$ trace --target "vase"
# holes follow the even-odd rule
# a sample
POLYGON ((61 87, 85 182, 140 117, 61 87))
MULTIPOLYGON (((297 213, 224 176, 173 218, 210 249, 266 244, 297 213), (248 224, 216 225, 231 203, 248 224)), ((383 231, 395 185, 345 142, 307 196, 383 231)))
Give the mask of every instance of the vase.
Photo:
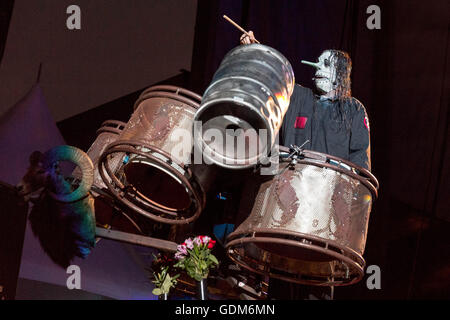
POLYGON ((197 282, 197 299, 200 300, 207 300, 208 298, 207 283, 207 279, 205 278, 198 281, 197 282))
POLYGON ((164 293, 164 294, 158 296, 158 300, 168 300, 168 293, 164 293))

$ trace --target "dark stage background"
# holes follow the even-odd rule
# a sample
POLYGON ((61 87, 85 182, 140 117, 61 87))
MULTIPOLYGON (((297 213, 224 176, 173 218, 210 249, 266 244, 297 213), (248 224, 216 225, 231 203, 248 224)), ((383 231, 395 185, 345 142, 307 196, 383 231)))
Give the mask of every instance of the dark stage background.
POLYGON ((450 154, 449 145, 449 41, 450 1, 355 1, 318 0, 314 1, 199 1, 192 70, 192 87, 199 92, 203 92, 226 52, 237 45, 240 32, 221 18, 224 13, 248 30, 253 30, 257 40, 282 52, 293 65, 297 83, 312 88, 313 69, 301 64, 300 59, 314 61, 325 48, 341 49, 349 52, 353 61, 352 92, 366 107, 371 125, 372 171, 380 181, 379 199, 375 203, 371 216, 365 257, 368 265, 374 264, 380 266, 382 274, 382 290, 368 290, 364 281, 355 286, 335 289, 335 299, 354 298, 404 299, 409 298, 450 298, 450 242, 447 235, 450 230, 450 154), (366 8, 373 3, 381 8, 381 30, 368 30, 366 8))
MULTIPOLYGON (((199 0, 198 4, 193 56, 191 71, 162 82, 181 86, 202 94, 225 54, 239 43, 240 32, 222 18, 225 13, 246 29, 254 31, 257 39, 262 43, 277 49, 287 57, 293 66, 297 83, 312 88, 313 69, 300 63, 301 59, 314 61, 324 49, 333 48, 349 51, 353 61, 352 87, 354 96, 364 104, 369 115, 371 132, 372 171, 380 182, 379 198, 374 204, 370 221, 365 257, 367 265, 378 265, 381 269, 381 290, 367 290, 365 279, 356 285, 335 290, 335 299, 448 299, 450 295, 450 199, 449 99, 449 38, 450 2, 446 0, 421 1, 417 0, 402 1, 359 0, 271 1, 265 0, 251 1, 199 0), (366 7, 374 4, 381 8, 381 30, 368 30, 366 7)), ((94 139, 95 131, 104 119, 128 120, 139 91, 58 123, 67 143, 87 149, 94 139)), ((8 24, 1 21, 0 50, 3 46, 8 24)))

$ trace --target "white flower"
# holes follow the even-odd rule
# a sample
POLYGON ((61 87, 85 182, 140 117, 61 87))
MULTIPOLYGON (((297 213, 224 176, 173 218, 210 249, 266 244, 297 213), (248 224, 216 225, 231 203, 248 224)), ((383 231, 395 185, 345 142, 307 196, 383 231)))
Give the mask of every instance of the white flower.
POLYGON ((194 245, 193 242, 194 241, 190 238, 189 238, 185 240, 185 242, 187 249, 188 249, 192 250, 194 245))
POLYGON ((201 239, 199 237, 195 237, 197 238, 194 238, 193 242, 197 245, 200 246, 202 243, 201 239))
POLYGON ((202 239, 203 244, 208 244, 211 239, 210 237, 206 236, 205 235, 202 239))
POLYGON ((175 254, 175 258, 178 260, 180 260, 184 258, 185 258, 185 256, 179 252, 176 252, 175 254))
POLYGON ((182 244, 183 245, 178 245, 177 248, 178 252, 184 255, 187 255, 187 251, 186 246, 182 244))

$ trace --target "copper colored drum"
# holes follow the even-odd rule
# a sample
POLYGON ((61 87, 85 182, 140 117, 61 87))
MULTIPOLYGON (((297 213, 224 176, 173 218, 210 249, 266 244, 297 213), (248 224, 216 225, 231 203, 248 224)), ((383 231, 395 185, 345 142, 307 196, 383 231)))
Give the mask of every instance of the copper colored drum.
MULTIPOLYGON (((101 155, 109 145, 116 141, 127 124, 121 121, 113 120, 108 120, 103 122, 101 126, 97 131, 97 136, 87 152, 94 165, 94 177, 91 192, 95 199, 95 212, 97 225, 104 227, 131 233, 136 233, 141 234, 148 233, 148 229, 138 216, 133 216, 130 212, 126 212, 121 208, 117 208, 114 198, 104 182, 99 172, 98 161, 101 155)), ((110 166, 115 172, 119 167, 122 161, 123 155, 119 155, 110 161, 110 166)), ((80 169, 77 166, 72 175, 79 181, 82 177, 80 169)))
POLYGON ((199 215, 205 205, 205 195, 199 181, 199 175, 194 174, 191 162, 193 146, 191 137, 193 125, 193 118, 201 100, 199 95, 181 88, 170 86, 156 86, 147 89, 142 93, 135 105, 135 110, 126 126, 116 141, 108 146, 100 158, 99 165, 102 178, 107 187, 122 204, 143 216, 158 222, 170 224, 184 224, 194 221, 199 215), (119 158, 121 162, 118 168, 114 168, 114 161, 119 158))
POLYGON ((279 169, 273 178, 261 184, 250 215, 227 239, 227 251, 230 258, 243 267, 260 274, 300 284, 317 285, 349 285, 357 282, 362 278, 365 265, 363 257, 372 202, 377 196, 378 183, 375 177, 368 171, 340 158, 310 151, 305 151, 296 160, 280 158, 279 169))
MULTIPOLYGON (((120 121, 114 120, 108 120, 103 122, 101 126, 97 131, 97 137, 96 139, 87 152, 88 155, 91 159, 94 164, 94 186, 102 189, 107 188, 103 181, 99 173, 98 166, 98 161, 102 153, 103 153, 107 146, 117 140, 122 131, 126 125, 126 123, 120 121)), ((114 171, 118 166, 121 160, 116 159, 115 163, 111 165, 114 171)))

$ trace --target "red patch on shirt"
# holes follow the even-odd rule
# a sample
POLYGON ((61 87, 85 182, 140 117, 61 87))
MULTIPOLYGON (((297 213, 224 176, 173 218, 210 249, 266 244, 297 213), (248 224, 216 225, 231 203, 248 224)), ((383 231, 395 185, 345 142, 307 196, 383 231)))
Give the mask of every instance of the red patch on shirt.
POLYGON ((308 118, 306 117, 296 117, 295 126, 293 127, 297 128, 304 129, 308 118))
POLYGON ((368 118, 366 116, 364 119, 364 124, 368 131, 369 130, 370 131, 368 118))

